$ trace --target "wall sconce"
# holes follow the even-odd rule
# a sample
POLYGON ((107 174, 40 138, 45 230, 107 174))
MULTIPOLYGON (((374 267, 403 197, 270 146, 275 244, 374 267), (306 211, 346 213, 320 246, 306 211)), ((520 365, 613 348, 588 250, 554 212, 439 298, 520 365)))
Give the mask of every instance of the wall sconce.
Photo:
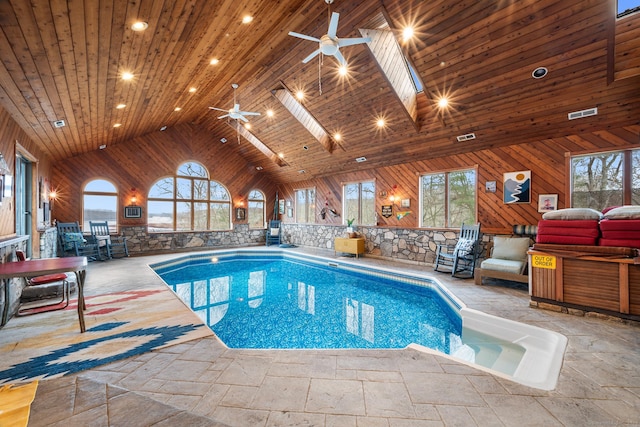
POLYGON ((236 207, 244 207, 245 203, 244 201, 244 197, 241 195, 239 195, 236 200, 236 207))
POLYGON ((398 187, 397 185, 394 185, 389 193, 389 201, 392 203, 396 201, 398 199, 395 193, 398 187))
POLYGON ((132 206, 136 206, 138 199, 136 188, 132 188, 131 190, 132 194, 130 198, 130 202, 129 205, 132 206))

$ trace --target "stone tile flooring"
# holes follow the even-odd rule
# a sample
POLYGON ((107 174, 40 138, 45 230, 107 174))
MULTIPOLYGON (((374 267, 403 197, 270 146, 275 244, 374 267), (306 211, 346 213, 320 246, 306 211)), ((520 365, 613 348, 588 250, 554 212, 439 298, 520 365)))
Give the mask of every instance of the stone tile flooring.
MULTIPOLYGON (((406 264, 394 264, 366 257, 357 262, 388 265, 433 275, 470 307, 492 314, 557 331, 567 336, 569 341, 557 388, 551 392, 532 389, 441 356, 412 350, 239 350, 227 349, 214 337, 199 339, 58 379, 41 381, 32 409, 30 426, 360 426, 599 426, 640 425, 640 329, 637 324, 593 317, 582 317, 531 308, 526 290, 494 285, 476 286, 472 280, 451 279, 447 274, 432 273, 432 268, 406 264)), ((87 276, 86 295, 160 286, 161 282, 146 265, 176 255, 131 258, 91 264, 87 276)), ((333 258, 333 252, 320 253, 333 258)))

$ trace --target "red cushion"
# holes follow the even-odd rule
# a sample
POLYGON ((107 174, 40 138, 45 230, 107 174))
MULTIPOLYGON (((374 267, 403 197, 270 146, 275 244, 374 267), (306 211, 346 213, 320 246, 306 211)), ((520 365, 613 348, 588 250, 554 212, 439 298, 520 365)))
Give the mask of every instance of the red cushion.
POLYGON ((636 240, 636 239, 640 240, 640 230, 622 231, 624 230, 612 230, 608 231, 603 231, 602 238, 615 239, 636 240))
POLYGON ((538 234, 546 235, 569 236, 576 236, 596 238, 600 236, 600 231, 596 228, 597 229, 589 228, 580 228, 558 227, 545 227, 538 229, 538 234))
POLYGON ((640 239, 609 239, 601 238, 598 245, 603 246, 627 247, 634 248, 640 248, 640 239))
POLYGON ((56 274, 52 274, 41 276, 35 277, 29 280, 32 285, 40 285, 54 282, 59 281, 66 280, 67 278, 66 274, 62 273, 58 273, 56 274))
POLYGON ((540 220, 538 223, 538 232, 539 232, 546 227, 578 228, 589 229, 598 229, 599 220, 540 220))
POLYGON ((548 243, 552 244, 575 245, 588 245, 595 246, 598 239, 593 237, 574 236, 558 235, 552 235, 538 234, 536 238, 536 243, 548 243))
POLYGON ((640 220, 624 219, 603 219, 600 223, 600 227, 603 232, 606 230, 625 231, 640 231, 640 220))

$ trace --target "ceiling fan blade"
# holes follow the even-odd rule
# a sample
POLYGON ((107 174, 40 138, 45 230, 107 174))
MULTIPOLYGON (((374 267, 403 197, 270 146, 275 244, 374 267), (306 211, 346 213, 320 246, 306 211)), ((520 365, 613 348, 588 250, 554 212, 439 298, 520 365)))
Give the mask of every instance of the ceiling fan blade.
POLYGON ((340 47, 353 45, 367 43, 371 42, 371 40, 368 36, 367 38, 353 38, 339 39, 338 42, 338 46, 340 47))
POLYGON ((329 25, 328 31, 327 35, 331 38, 335 40, 337 31, 339 18, 339 13, 333 11, 329 25))
POLYGON ((308 62, 320 53, 321 51, 322 50, 318 49, 311 54, 302 61, 303 63, 307 63, 308 62))
POLYGON ((226 115, 219 116, 218 119, 222 119, 231 116, 228 114, 224 114, 226 115))
POLYGON ((242 115, 254 116, 258 116, 261 114, 258 112, 251 112, 239 111, 238 113, 242 115))
POLYGON ((209 109, 219 111, 228 112, 228 110, 224 109, 217 108, 213 107, 209 107, 209 109))
POLYGON ((319 39, 306 35, 294 32, 289 32, 288 35, 311 41, 313 41, 319 43, 320 41, 319 39))
POLYGON ((338 49, 334 54, 333 56, 337 59, 340 64, 340 65, 345 66, 347 65, 346 62, 345 58, 343 56, 338 49))
POLYGON ((240 111, 239 108, 240 108, 239 104, 236 103, 231 111, 236 112, 234 113, 238 113, 240 111))
POLYGON ((244 115, 239 114, 236 119, 237 121, 238 119, 243 121, 245 122, 248 122, 248 119, 243 116, 244 115))

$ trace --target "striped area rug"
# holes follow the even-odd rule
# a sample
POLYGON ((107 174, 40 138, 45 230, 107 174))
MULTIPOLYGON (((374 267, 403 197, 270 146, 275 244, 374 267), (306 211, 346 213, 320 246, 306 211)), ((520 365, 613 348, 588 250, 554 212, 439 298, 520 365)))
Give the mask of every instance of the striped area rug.
POLYGON ((32 381, 36 379, 52 378, 88 369, 163 347, 211 335, 212 331, 168 289, 153 289, 149 290, 130 291, 87 297, 85 314, 86 332, 80 334, 77 315, 77 300, 72 300, 67 309, 11 319, 0 331, 0 384, 32 381))

